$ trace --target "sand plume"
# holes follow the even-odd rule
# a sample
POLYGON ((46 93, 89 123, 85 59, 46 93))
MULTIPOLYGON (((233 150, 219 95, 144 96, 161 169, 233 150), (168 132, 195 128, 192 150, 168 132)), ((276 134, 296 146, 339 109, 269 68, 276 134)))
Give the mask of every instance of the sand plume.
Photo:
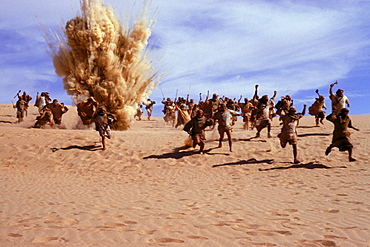
POLYGON ((99 0, 81 0, 81 15, 70 20, 66 23, 63 35, 53 35, 52 43, 48 41, 57 75, 63 78, 64 88, 76 104, 91 96, 95 98, 100 104, 105 106, 109 112, 116 114, 118 119, 116 128, 124 130, 129 127, 135 113, 137 103, 144 100, 151 92, 157 83, 154 78, 157 74, 154 70, 148 57, 147 51, 148 39, 151 34, 151 28, 152 22, 147 19, 144 10, 141 18, 134 23, 131 31, 128 27, 123 26, 111 10, 99 0))

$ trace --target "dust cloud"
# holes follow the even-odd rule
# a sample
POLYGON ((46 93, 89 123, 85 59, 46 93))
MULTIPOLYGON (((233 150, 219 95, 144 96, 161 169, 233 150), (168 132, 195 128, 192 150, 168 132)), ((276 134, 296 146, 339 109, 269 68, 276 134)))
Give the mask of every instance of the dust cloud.
POLYGON ((57 76, 62 77, 65 89, 76 105, 89 97, 93 97, 110 112, 116 115, 118 120, 115 127, 120 130, 128 129, 134 118, 138 102, 146 100, 158 83, 157 75, 148 56, 148 51, 147 47, 153 21, 147 20, 147 7, 143 5, 143 15, 133 22, 131 28, 122 25, 112 10, 103 4, 101 0, 80 0, 81 15, 69 20, 62 31, 52 34, 47 39, 57 76))

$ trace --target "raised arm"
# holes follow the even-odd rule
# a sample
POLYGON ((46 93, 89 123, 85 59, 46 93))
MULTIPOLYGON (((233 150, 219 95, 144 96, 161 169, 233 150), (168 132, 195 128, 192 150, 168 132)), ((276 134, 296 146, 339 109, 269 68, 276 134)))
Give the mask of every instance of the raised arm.
POLYGON ((238 103, 239 105, 242 98, 242 95, 240 95, 240 97, 238 101, 238 103))
POLYGON ((277 91, 274 91, 274 93, 272 97, 271 96, 271 100, 275 101, 276 95, 277 95, 277 91))
POLYGON ((336 82, 330 85, 329 94, 332 95, 333 93, 333 89, 331 89, 335 86, 334 85, 338 84, 337 80, 336 82))
POLYGON ((303 115, 301 116, 305 115, 306 110, 307 106, 308 105, 304 105, 304 106, 303 110, 301 114, 303 115))
POLYGON ((253 98, 253 100, 256 100, 258 97, 258 89, 259 85, 255 85, 255 92, 253 98))
POLYGON ((209 90, 207 90, 207 95, 205 99, 206 102, 209 98, 209 90))

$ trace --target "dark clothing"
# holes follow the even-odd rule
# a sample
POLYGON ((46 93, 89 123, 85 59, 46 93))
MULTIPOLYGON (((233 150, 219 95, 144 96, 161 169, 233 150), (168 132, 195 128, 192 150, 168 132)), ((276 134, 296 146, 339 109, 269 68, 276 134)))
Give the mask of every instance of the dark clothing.
POLYGON ((102 113, 98 114, 97 113, 94 117, 95 127, 96 125, 96 130, 99 131, 100 136, 103 137, 105 136, 109 138, 110 140, 111 136, 111 130, 110 126, 114 124, 116 121, 116 120, 115 116, 109 113, 100 114, 102 113))
POLYGON ((338 147, 340 151, 344 151, 348 150, 353 147, 353 146, 350 140, 350 133, 347 128, 353 128, 351 120, 348 116, 344 118, 342 118, 340 114, 336 116, 332 114, 330 114, 326 119, 334 124, 334 128, 332 142, 331 146, 336 147, 338 147))
POLYGON ((20 99, 16 102, 17 114, 17 118, 21 119, 25 117, 25 113, 27 106, 27 102, 25 100, 21 99, 20 99))
POLYGON ((194 139, 194 137, 198 137, 202 140, 205 140, 205 131, 204 129, 209 125, 207 120, 206 117, 199 117, 195 116, 197 117, 192 118, 189 122, 185 124, 184 129, 184 131, 188 132, 191 131, 190 134, 194 139))
POLYGON ((47 103, 45 107, 51 110, 55 124, 56 124, 60 125, 62 120, 62 115, 68 111, 69 109, 65 106, 61 104, 57 103, 58 104, 51 103, 47 103))

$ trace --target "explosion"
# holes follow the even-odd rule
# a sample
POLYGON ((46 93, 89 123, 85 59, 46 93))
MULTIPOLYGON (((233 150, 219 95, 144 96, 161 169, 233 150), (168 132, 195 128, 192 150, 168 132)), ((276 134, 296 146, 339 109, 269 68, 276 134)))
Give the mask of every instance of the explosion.
POLYGON ((62 35, 53 35, 53 43, 48 41, 57 75, 63 78, 64 88, 72 98, 75 105, 91 96, 101 104, 106 107, 108 112, 115 114, 117 118, 116 128, 120 130, 126 130, 134 118, 138 103, 145 100, 158 83, 154 79, 157 74, 152 67, 151 62, 147 56, 148 39, 151 34, 151 23, 147 19, 144 14, 138 21, 134 22, 132 30, 122 25, 112 12, 99 0, 80 0, 81 10, 81 15, 69 20, 66 24, 62 35))

